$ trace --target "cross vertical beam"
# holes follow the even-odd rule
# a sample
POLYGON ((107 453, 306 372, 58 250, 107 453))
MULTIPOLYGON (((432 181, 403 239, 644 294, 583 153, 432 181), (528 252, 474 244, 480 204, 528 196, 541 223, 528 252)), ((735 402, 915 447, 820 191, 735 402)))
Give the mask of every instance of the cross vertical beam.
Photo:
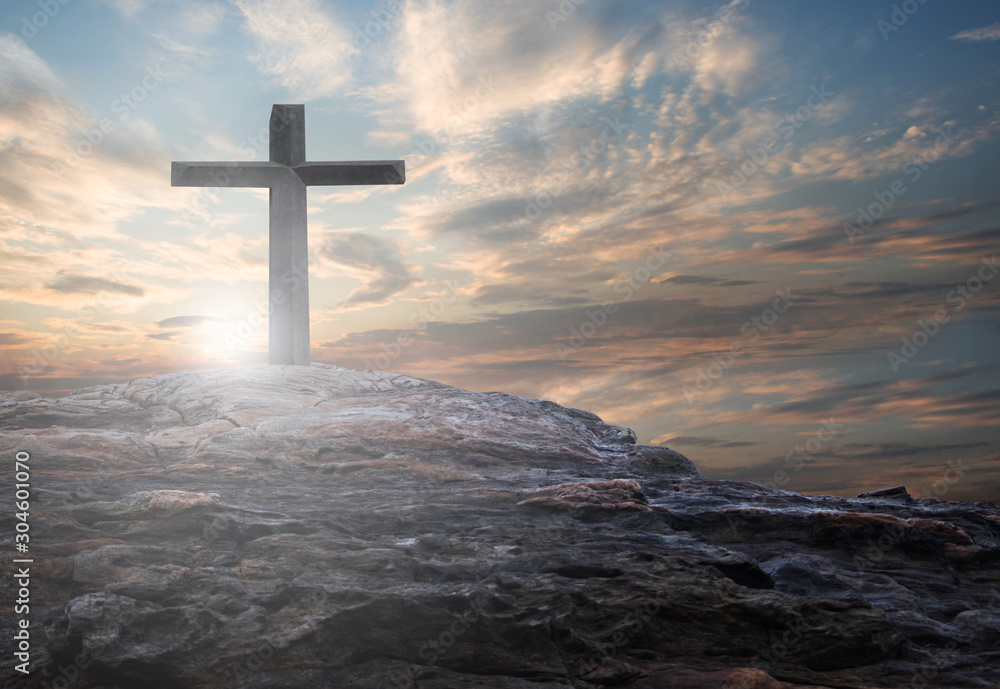
POLYGON ((305 162, 305 138, 304 105, 299 104, 279 105, 273 105, 269 125, 270 138, 269 145, 270 161, 292 167, 305 162))
POLYGON ((269 364, 309 365, 310 356, 309 330, 308 258, 306 185, 292 174, 270 187, 269 274, 270 303, 269 332, 269 364))

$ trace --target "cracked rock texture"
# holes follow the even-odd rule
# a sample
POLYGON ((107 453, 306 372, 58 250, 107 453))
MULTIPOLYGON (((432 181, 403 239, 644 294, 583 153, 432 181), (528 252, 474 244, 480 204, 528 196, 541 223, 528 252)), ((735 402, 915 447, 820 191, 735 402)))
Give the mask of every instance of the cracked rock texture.
MULTIPOLYGON (((706 480, 688 459, 666 448, 637 446, 635 434, 586 412, 501 393, 475 393, 405 376, 314 364, 310 367, 257 366, 223 371, 186 372, 81 390, 56 401, 19 393, 0 396, 0 449, 7 465, 20 450, 31 454, 31 675, 23 676, 12 667, 13 578, 5 575, 2 647, 3 686, 141 689, 384 687, 524 689, 551 686, 675 689, 914 688, 1000 687, 1000 510, 993 504, 914 499, 901 488, 853 498, 809 497, 743 482, 706 480)), ((15 517, 3 510, 3 548, 12 554, 15 517)))

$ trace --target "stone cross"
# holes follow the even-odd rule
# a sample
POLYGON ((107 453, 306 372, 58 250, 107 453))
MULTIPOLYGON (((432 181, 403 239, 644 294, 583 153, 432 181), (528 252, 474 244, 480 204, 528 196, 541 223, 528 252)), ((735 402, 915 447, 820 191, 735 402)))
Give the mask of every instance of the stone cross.
POLYGON ((310 358, 306 187, 316 185, 404 184, 405 178, 404 161, 358 161, 306 162, 305 147, 304 104, 281 105, 274 104, 270 120, 270 160, 266 162, 172 162, 171 186, 242 187, 265 187, 270 189, 269 230, 269 363, 281 365, 308 365, 310 358))

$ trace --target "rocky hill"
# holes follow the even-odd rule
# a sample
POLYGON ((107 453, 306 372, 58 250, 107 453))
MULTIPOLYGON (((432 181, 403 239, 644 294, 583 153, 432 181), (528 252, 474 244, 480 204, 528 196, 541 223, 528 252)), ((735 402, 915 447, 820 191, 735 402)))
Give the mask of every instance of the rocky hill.
MULTIPOLYGON (((54 401, 19 393, 0 398, 0 450, 4 459, 3 486, 11 486, 15 453, 30 453, 30 564, 31 675, 14 670, 15 580, 5 568, 1 651, 4 686, 145 689, 451 688, 626 687, 633 689, 947 688, 1000 686, 1000 510, 993 504, 913 499, 902 489, 853 498, 809 497, 745 482, 706 480, 688 459, 666 448, 636 445, 635 434, 582 411, 502 393, 474 393, 411 377, 314 365, 180 373, 91 388, 54 401)), ((6 563, 14 556, 13 488, 6 488, 2 527, 6 563)))

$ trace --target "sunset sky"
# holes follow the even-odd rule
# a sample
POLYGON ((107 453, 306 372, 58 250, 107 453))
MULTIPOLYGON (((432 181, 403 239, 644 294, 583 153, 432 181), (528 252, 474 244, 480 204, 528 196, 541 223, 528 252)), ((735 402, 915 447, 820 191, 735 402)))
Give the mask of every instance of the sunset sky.
POLYGON ((310 187, 309 214, 312 360, 401 372, 473 390, 499 390, 585 409, 689 456, 709 478, 750 479, 800 492, 845 495, 905 484, 914 495, 1000 501, 1000 40, 1000 4, 976 0, 883 2, 512 0, 31 0, 0 5, 0 383, 55 396, 76 388, 171 372, 267 362, 268 190, 171 188, 170 162, 267 160, 267 122, 274 103, 304 103, 309 160, 406 160, 404 186, 310 187))

